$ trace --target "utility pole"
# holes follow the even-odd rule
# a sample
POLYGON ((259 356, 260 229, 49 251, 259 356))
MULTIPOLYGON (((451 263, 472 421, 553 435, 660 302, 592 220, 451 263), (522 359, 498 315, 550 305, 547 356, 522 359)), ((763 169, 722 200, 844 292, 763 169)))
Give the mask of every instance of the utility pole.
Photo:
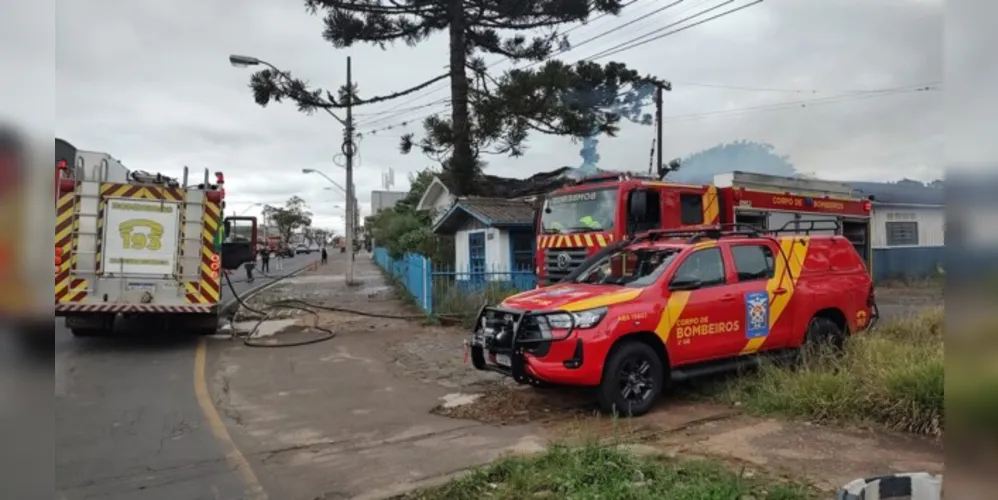
POLYGON ((354 217, 356 200, 353 179, 353 157, 355 153, 354 132, 354 127, 352 115, 352 84, 351 57, 348 55, 346 73, 347 82, 346 103, 346 120, 345 135, 342 147, 342 152, 345 156, 346 184, 346 215, 345 219, 346 241, 346 256, 347 260, 345 280, 347 286, 354 285, 354 266, 355 262, 354 255, 354 217))
POLYGON ((656 88, 655 98, 656 112, 656 131, 657 135, 656 144, 656 176, 660 176, 662 171, 663 163, 663 147, 662 143, 663 139, 663 86, 659 84, 656 88))

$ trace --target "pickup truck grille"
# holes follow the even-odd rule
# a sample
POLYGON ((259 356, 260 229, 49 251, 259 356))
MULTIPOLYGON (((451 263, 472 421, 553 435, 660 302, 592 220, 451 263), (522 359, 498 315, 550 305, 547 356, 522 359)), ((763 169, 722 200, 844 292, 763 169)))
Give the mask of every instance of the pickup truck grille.
POLYGON ((588 253, 586 248, 563 248, 555 249, 547 249, 545 259, 545 284, 552 284, 560 280, 578 268, 587 257, 588 253))
MULTIPOLYGON (((483 331, 486 347, 505 350, 512 348, 512 332, 515 324, 521 317, 522 313, 507 311, 488 311, 484 316, 484 325, 488 335, 483 331)), ((529 317, 520 325, 518 340, 531 340, 541 338, 541 331, 536 319, 529 317)))

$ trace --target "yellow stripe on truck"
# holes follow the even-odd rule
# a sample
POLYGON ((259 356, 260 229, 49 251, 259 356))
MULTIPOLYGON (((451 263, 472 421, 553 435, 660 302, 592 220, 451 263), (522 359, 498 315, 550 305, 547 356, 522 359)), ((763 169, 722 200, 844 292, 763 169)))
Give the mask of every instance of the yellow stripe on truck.
POLYGON ((718 194, 716 186, 710 184, 702 196, 703 224, 709 224, 711 225, 719 223, 719 207, 718 194))
POLYGON ((636 298, 644 290, 640 289, 628 290, 610 293, 585 299, 567 304, 560 308, 572 312, 585 310, 627 302, 636 298))
MULTIPOLYGON (((785 311, 794 294, 796 283, 807 255, 809 239, 808 237, 787 237, 780 240, 781 251, 787 258, 787 262, 780 258, 775 259, 776 263, 774 277, 767 281, 766 289, 768 293, 770 305, 769 320, 770 332, 785 311), (774 294, 775 289, 783 288, 785 293, 778 295, 774 294)), ((742 355, 752 354, 758 351, 764 343, 767 336, 749 339, 741 352, 742 355)))
POLYGON ((667 345, 670 335, 676 322, 682 314, 691 292, 687 291, 679 291, 671 294, 667 303, 661 315, 658 326, 655 328, 655 332, 661 339, 663 343, 667 345))

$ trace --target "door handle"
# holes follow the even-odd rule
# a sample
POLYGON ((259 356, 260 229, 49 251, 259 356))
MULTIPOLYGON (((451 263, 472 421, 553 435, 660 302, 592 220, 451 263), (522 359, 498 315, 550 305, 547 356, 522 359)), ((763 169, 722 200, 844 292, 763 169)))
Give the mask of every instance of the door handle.
POLYGON ((734 301, 736 297, 734 294, 727 294, 723 296, 722 296, 720 300, 726 302, 730 301, 734 301))
POLYGON ((784 288, 778 288, 776 289, 775 289, 771 292, 775 295, 782 295, 787 293, 787 290, 784 288))

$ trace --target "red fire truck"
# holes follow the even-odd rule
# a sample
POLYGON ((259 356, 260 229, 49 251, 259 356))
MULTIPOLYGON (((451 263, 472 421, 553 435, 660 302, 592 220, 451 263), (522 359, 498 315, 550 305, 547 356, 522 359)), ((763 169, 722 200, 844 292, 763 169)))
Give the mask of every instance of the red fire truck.
POLYGON ((708 185, 678 184, 626 173, 608 173, 585 178, 572 185, 555 190, 546 197, 536 215, 536 271, 541 287, 557 282, 575 271, 586 258, 627 236, 654 229, 673 229, 707 227, 722 224, 750 224, 764 230, 793 227, 792 221, 807 217, 809 234, 822 234, 813 229, 813 221, 825 218, 839 222, 826 233, 839 233, 851 242, 872 273, 872 249, 870 245, 870 221, 871 199, 854 197, 852 188, 845 183, 740 172, 716 175, 714 182, 708 185))

